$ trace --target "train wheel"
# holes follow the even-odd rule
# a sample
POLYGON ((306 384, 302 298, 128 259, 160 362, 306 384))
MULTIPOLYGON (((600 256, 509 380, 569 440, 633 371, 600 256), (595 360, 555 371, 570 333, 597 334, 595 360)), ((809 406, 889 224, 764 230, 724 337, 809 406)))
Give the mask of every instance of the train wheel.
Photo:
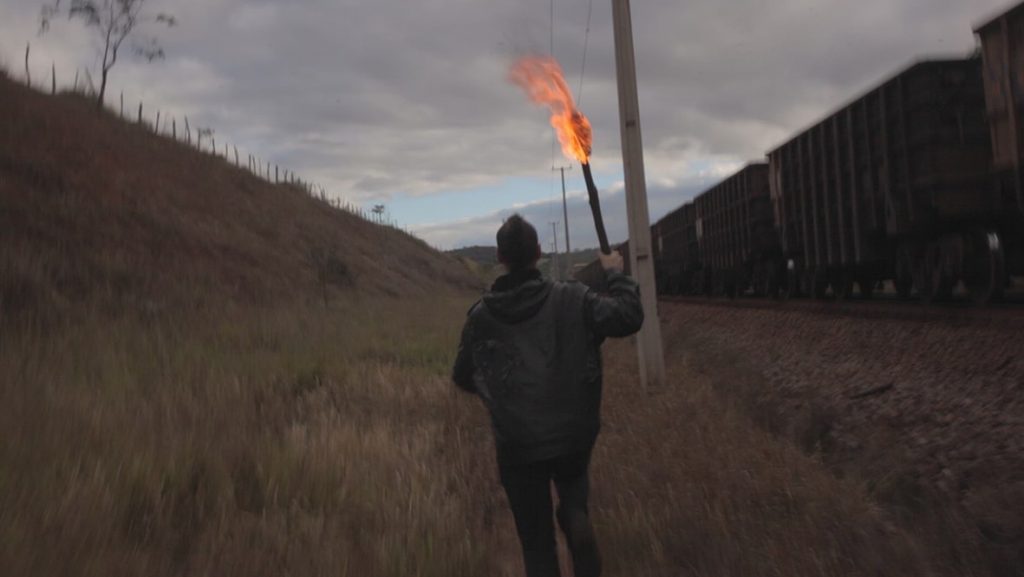
POLYGON ((951 300, 953 285, 953 281, 943 264, 943 258, 941 244, 933 241, 926 250, 921 265, 916 284, 921 301, 926 304, 951 300))
POLYGON ((911 290, 914 284, 914 260, 909 247, 902 247, 899 252, 897 258, 893 283, 898 296, 902 299, 909 299, 911 294, 911 290))
POLYGON ((765 275, 765 295, 770 298, 774 299, 780 297, 780 291, 779 274, 775 266, 771 265, 766 268, 765 275))
POLYGON ((854 283, 849 273, 845 271, 840 271, 834 280, 830 283, 832 287, 833 293, 838 300, 849 300, 853 295, 853 285, 854 283))
POLYGON ((867 277, 862 277, 857 282, 860 294, 863 299, 868 300, 872 298, 875 285, 875 281, 867 277))
POLYGON ((693 276, 692 290, 692 294, 700 296, 707 296, 707 285, 704 271, 700 271, 693 276))
POLYGON ((766 268, 759 264, 755 266, 752 281, 753 295, 756 297, 763 297, 767 295, 767 279, 766 268))
POLYGON ((788 260, 785 276, 785 283, 781 290, 781 296, 785 299, 801 297, 801 292, 800 288, 802 275, 796 267, 793 260, 788 260))
POLYGON ((826 298, 827 292, 829 285, 827 278, 818 272, 809 272, 807 275, 807 281, 810 293, 817 299, 822 300, 826 298))
POLYGON ((993 231, 981 230, 974 233, 970 236, 968 245, 970 250, 964 281, 972 299, 976 304, 984 305, 1002 298, 1006 280, 1005 267, 1005 257, 1002 247, 1002 243, 997 233, 993 231))

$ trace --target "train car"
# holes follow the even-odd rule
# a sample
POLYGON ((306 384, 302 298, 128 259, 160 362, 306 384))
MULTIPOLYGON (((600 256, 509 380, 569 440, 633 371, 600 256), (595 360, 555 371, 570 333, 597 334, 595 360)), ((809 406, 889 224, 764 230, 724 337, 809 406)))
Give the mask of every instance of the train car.
POLYGON ((700 273, 696 232, 696 209, 692 202, 683 205, 669 213, 651 227, 655 272, 659 294, 685 294, 691 292, 693 276, 700 273))
POLYGON ((751 163, 714 187, 696 197, 694 201, 695 213, 695 230, 698 258, 701 264, 700 273, 694 276, 693 289, 698 293, 737 295, 753 288, 755 294, 762 295, 774 292, 778 277, 779 247, 773 219, 767 163, 751 163))
MULTIPOLYGON (((779 286, 789 295, 851 297, 855 286, 867 298, 882 283, 889 280, 902 297, 915 293, 924 301, 947 298, 961 281, 977 303, 1000 298, 1012 275, 1024 275, 1024 106, 1024 2, 976 27, 981 45, 981 58, 927 60, 912 64, 768 153, 768 164, 752 164, 652 225, 658 291, 738 294, 752 287, 755 294, 773 294, 779 286)), ((628 243, 620 247, 628 264, 628 243)))
POLYGON ((985 100, 991 140, 992 156, 993 187, 1004 209, 998 237, 990 239, 992 267, 981 264, 978 274, 990 273, 994 277, 999 277, 998 265, 1005 263, 1009 272, 1024 275, 1024 181, 1024 123, 1021 118, 1024 113, 1024 3, 1020 3, 1003 14, 987 21, 974 29, 981 41, 985 100))
POLYGON ((991 297, 996 288, 983 281, 975 268, 984 268, 988 240, 997 228, 1002 204, 990 185, 990 149, 979 58, 960 60, 934 60, 915 63, 769 153, 771 197, 787 273, 786 293, 823 297, 829 288, 839 299, 851 296, 854 282, 866 298, 881 281, 892 280, 899 294, 909 296, 912 286, 924 300, 949 296, 955 283, 962 279, 981 301, 991 297))

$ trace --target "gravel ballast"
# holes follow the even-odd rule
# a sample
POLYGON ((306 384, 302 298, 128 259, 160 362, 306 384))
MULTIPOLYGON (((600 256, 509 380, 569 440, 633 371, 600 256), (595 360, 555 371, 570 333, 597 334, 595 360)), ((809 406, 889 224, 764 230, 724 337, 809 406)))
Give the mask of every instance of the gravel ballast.
MULTIPOLYGON (((769 302, 751 307, 741 301, 675 302, 660 302, 660 316, 666 325, 682 324, 689 362, 700 371, 715 376, 718 390, 742 403, 764 425, 821 458, 838 475, 862 478, 881 503, 906 519, 957 517, 965 540, 975 539, 991 552, 993 571, 1014 576, 1024 571, 1024 335, 1018 322, 990 322, 1000 311, 978 311, 975 323, 971 312, 957 311, 954 320, 940 309, 906 316, 895 303, 891 319, 874 304, 864 316, 848 305, 831 315, 825 307, 769 302)), ((1021 310, 1008 310, 1005 317, 1021 317, 1021 310)))

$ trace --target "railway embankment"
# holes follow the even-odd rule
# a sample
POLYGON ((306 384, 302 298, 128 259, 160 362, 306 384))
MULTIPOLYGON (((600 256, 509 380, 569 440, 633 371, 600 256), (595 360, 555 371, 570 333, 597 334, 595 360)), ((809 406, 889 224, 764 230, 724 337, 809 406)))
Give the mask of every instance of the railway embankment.
POLYGON ((762 426, 791 441, 826 464, 837 476, 862 482, 874 499, 953 564, 964 568, 985 566, 995 575, 1024 575, 1024 377, 1024 345, 1016 322, 992 322, 993 311, 978 310, 975 323, 969 311, 958 311, 953 318, 937 310, 934 315, 901 315, 895 305, 892 319, 880 315, 827 314, 800 306, 748 306, 742 301, 662 302, 661 315, 668 327, 678 327, 689 366, 713 380, 716 391, 739 402, 762 426))

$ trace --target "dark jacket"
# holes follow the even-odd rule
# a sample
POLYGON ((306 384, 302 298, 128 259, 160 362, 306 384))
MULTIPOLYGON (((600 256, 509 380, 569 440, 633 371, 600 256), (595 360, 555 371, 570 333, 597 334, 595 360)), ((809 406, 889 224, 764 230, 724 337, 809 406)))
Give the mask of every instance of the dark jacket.
POLYGON ((607 294, 598 295, 579 282, 552 282, 542 278, 537 270, 508 274, 498 279, 490 291, 470 309, 462 335, 452 379, 461 389, 478 394, 490 411, 499 459, 513 463, 533 462, 592 448, 599 430, 602 377, 600 346, 606 337, 623 337, 638 331, 644 321, 637 283, 622 273, 607 274, 607 294))

